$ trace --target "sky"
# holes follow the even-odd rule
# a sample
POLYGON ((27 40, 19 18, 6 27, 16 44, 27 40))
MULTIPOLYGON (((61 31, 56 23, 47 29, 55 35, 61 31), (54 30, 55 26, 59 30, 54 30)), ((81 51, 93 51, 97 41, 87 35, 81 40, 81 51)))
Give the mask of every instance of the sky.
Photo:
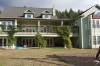
POLYGON ((71 9, 78 10, 79 9, 84 11, 85 10, 92 6, 96 4, 99 4, 100 6, 100 0, 0 0, 0 8, 2 8, 11 6, 24 7, 22 6, 31 7, 35 7, 46 8, 50 8, 54 7, 56 9, 63 11, 63 10, 73 8, 71 9))

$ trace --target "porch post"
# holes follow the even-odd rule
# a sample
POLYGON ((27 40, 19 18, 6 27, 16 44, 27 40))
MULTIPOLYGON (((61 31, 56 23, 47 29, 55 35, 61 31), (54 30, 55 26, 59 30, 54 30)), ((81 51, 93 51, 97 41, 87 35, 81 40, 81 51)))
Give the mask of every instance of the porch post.
POLYGON ((8 38, 6 38, 6 48, 8 48, 8 38))
POLYGON ((61 22, 61 26, 63 26, 63 19, 61 22))
POLYGON ((38 20, 38 33, 40 30, 40 20, 38 20))
POLYGON ((2 48, 4 48, 4 38, 2 38, 2 48))
POLYGON ((17 19, 15 19, 15 28, 17 28, 17 19))

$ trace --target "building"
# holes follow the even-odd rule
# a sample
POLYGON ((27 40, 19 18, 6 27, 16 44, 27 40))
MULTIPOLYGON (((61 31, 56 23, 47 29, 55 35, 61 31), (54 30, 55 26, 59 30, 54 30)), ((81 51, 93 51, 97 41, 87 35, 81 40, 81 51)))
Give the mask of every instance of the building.
POLYGON ((80 48, 98 48, 100 45, 100 7, 97 5, 95 5, 83 12, 82 16, 81 14, 81 18, 79 18, 76 22, 76 23, 79 27, 79 40, 78 38, 79 43, 78 44, 80 48))
MULTIPOLYGON (((1 27, 0 30, 0 46, 2 47, 6 47, 8 42, 7 33, 5 31, 9 30, 9 25, 12 26, 13 26, 17 29, 19 29, 22 31, 16 32, 14 36, 15 36, 17 40, 16 39, 16 44, 15 44, 11 47, 15 48, 16 47, 21 47, 25 45, 25 46, 30 47, 37 47, 37 44, 35 43, 34 36, 38 33, 36 32, 40 32, 42 36, 46 38, 48 45, 48 47, 60 47, 64 46, 60 43, 59 44, 60 40, 59 42, 59 36, 58 34, 54 32, 53 26, 62 26, 73 25, 73 23, 71 19, 59 19, 55 16, 55 12, 53 8, 41 8, 25 7, 8 7, 6 8, 1 12, 0 17, 0 25, 3 25, 3 30, 1 27)), ((73 38, 77 38, 77 33, 75 34, 71 33, 72 41, 74 41, 73 38)))

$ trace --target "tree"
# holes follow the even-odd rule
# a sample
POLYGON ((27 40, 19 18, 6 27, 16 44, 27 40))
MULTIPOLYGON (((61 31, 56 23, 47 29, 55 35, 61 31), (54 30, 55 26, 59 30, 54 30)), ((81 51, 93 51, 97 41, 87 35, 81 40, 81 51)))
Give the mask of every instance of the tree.
POLYGON ((69 12, 67 9, 64 11, 60 11, 56 10, 56 16, 59 18, 66 18, 73 19, 74 20, 78 18, 76 17, 79 17, 82 12, 81 10, 75 11, 71 8, 70 8, 69 12))
POLYGON ((3 32, 6 32, 8 35, 8 45, 7 43, 8 47, 9 47, 16 43, 16 39, 14 35, 17 31, 14 26, 8 26, 8 29, 5 31, 3 32))
POLYGON ((67 47, 68 48, 72 48, 72 44, 70 38, 70 31, 71 31, 69 26, 65 27, 63 26, 59 26, 61 27, 56 27, 56 31, 60 36, 62 40, 63 44, 65 48, 67 47))
POLYGON ((45 48, 47 46, 47 42, 42 36, 39 32, 38 32, 35 37, 35 40, 38 45, 39 48, 45 48))

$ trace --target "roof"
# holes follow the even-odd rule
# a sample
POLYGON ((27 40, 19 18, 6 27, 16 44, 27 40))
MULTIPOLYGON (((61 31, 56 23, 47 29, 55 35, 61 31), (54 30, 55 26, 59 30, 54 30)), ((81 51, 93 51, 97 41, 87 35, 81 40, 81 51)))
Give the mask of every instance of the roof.
POLYGON ((28 10, 32 11, 32 13, 33 13, 35 18, 41 16, 41 15, 44 11, 48 11, 48 14, 53 14, 53 8, 41 8, 27 7, 8 7, 4 9, 0 15, 0 18, 16 18, 23 17, 25 11, 28 10))
POLYGON ((100 10, 100 6, 97 4, 93 6, 84 11, 81 15, 84 16, 88 16, 88 15, 93 13, 98 10, 100 10))

